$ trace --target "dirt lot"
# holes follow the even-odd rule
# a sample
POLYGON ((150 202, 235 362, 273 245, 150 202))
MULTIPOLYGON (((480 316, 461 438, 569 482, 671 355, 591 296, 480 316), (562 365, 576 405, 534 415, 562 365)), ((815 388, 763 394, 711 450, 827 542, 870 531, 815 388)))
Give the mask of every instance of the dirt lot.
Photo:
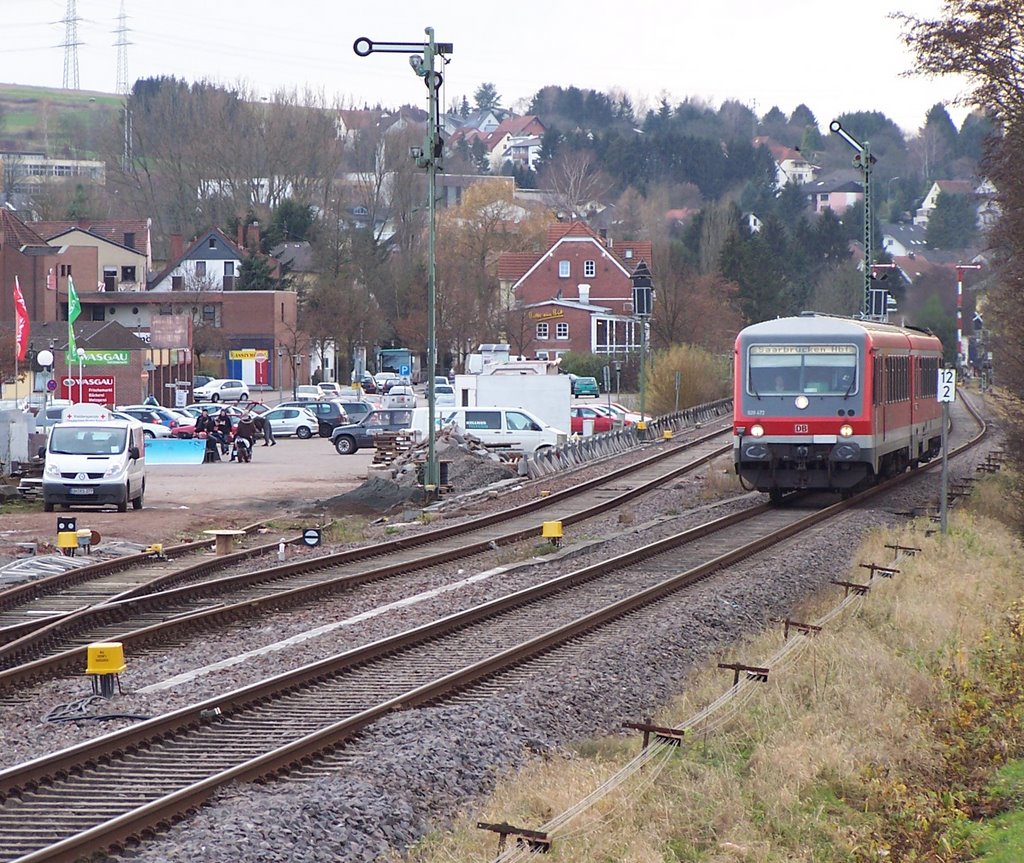
MULTIPOLYGON (((365 481, 373 450, 361 451, 349 456, 339 456, 328 440, 316 438, 306 441, 284 437, 272 448, 257 444, 252 464, 230 463, 226 458, 219 463, 187 466, 167 465, 147 465, 147 486, 144 509, 122 513, 85 507, 75 511, 79 527, 97 530, 104 538, 143 542, 169 543, 198 536, 203 529, 234 527, 260 520, 283 519, 305 513, 320 515, 319 502, 358 487, 365 481)), ((40 501, 28 509, 0 514, 0 555, 16 542, 38 542, 40 547, 55 542, 55 513, 43 513, 40 501)))

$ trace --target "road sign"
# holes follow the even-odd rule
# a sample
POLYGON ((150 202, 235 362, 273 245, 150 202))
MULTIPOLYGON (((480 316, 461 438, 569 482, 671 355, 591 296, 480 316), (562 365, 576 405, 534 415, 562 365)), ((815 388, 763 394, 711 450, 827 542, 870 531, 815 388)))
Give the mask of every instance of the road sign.
POLYGON ((309 547, 314 547, 319 545, 321 541, 321 532, 319 529, 311 528, 304 530, 302 538, 304 543, 309 547))
POLYGON ((52 392, 56 390, 58 385, 56 380, 51 379, 46 382, 46 388, 48 392, 52 392))
POLYGON ((399 373, 401 376, 408 377, 410 374, 410 366, 406 364, 399 365, 399 373))
POLYGON ((939 368, 938 373, 937 396, 937 401, 949 403, 955 401, 956 381, 956 370, 952 368, 939 368))

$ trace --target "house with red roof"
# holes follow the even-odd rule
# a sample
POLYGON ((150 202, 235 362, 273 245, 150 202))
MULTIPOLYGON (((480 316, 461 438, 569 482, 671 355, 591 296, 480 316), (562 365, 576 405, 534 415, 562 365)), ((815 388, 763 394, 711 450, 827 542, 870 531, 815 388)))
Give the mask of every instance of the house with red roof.
POLYGON ((509 337, 517 353, 551 361, 570 351, 603 354, 621 354, 639 349, 641 341, 640 321, 633 315, 631 277, 639 262, 651 262, 653 248, 651 241, 613 241, 580 221, 549 226, 545 251, 540 254, 504 254, 499 260, 499 282, 512 311, 509 337))

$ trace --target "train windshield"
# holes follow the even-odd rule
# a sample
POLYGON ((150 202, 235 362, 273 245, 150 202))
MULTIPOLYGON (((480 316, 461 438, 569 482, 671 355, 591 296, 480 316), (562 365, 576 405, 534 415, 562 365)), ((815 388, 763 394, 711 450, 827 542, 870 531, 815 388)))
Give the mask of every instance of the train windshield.
POLYGON ((778 345, 761 344, 750 346, 748 356, 748 392, 754 396, 812 394, 848 396, 857 392, 859 385, 857 378, 857 348, 853 345, 808 345, 792 344, 778 345))

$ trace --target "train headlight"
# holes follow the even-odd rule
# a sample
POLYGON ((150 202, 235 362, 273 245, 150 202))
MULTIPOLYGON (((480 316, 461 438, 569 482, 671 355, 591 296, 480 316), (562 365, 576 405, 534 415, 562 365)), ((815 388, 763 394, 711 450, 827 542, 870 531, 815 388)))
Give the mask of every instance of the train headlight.
POLYGON ((853 434, 853 427, 849 424, 843 424, 839 430, 839 435, 842 437, 851 437, 853 434))
POLYGON ((764 429, 762 425, 756 423, 751 426, 750 432, 751 436, 756 438, 764 436, 764 429))
POLYGON ((806 409, 809 404, 808 398, 804 395, 798 395, 795 400, 795 406, 799 409, 806 409))

